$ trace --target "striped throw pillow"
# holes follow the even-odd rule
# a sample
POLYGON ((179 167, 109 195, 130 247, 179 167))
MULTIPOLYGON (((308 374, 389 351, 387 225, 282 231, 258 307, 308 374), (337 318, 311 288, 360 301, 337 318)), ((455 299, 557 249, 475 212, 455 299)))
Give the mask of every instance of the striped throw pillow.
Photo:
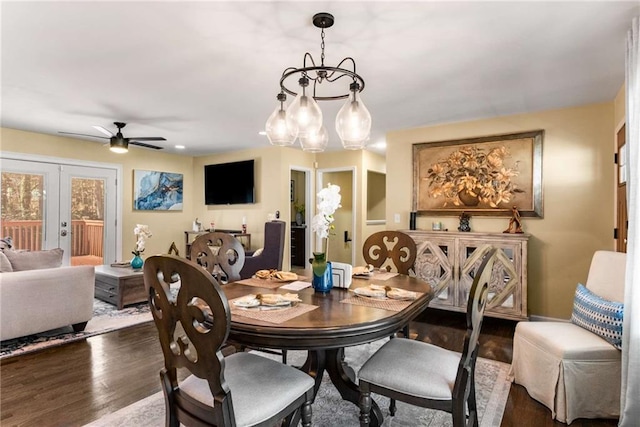
POLYGON ((575 295, 571 322, 600 336, 616 348, 621 350, 622 342, 622 335, 624 303, 610 301, 600 297, 592 292, 582 284, 578 284, 575 295))

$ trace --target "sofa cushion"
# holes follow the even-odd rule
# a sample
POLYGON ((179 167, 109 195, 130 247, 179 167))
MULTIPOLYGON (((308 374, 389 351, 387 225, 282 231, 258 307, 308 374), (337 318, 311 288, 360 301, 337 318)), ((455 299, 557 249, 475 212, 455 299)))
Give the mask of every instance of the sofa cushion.
POLYGON ((18 271, 42 269, 59 267, 62 265, 63 249, 59 248, 41 251, 27 251, 23 252, 11 251, 3 251, 11 264, 13 271, 18 271))
POLYGON ((610 301, 600 297, 592 292, 582 284, 578 284, 574 300, 574 304, 571 321, 575 324, 600 336, 615 347, 621 350, 624 303, 610 301))
POLYGON ((9 260, 5 255, 3 250, 0 250, 0 272, 10 272, 14 271, 9 260))

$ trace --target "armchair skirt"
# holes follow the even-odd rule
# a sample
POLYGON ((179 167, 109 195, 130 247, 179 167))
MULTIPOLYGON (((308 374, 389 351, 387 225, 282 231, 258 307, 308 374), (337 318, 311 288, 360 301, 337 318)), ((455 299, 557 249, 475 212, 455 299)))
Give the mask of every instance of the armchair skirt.
POLYGON ((621 352, 599 336, 569 322, 520 322, 515 329, 519 339, 514 341, 512 372, 516 383, 524 385, 531 397, 541 402, 551 410, 554 418, 562 422, 570 423, 577 418, 614 418, 619 417, 621 377, 621 352))

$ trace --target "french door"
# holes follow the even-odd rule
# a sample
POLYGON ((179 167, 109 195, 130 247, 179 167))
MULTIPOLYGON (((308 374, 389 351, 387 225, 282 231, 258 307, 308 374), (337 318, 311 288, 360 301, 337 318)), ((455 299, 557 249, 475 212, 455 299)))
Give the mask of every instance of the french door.
POLYGON ((74 265, 87 264, 94 265, 107 264, 116 260, 117 173, 115 168, 87 166, 16 159, 2 159, 1 187, 2 191, 2 237, 11 236, 15 249, 38 250, 60 247, 64 250, 63 265, 74 265))

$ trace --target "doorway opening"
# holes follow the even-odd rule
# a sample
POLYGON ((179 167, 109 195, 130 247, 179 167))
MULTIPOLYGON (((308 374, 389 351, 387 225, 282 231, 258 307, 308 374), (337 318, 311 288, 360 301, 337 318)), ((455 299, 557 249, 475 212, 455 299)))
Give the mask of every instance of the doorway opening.
MULTIPOLYGON (((336 185, 340 186, 341 202, 341 207, 334 214, 334 229, 328 241, 328 260, 332 261, 345 263, 353 265, 355 260, 355 246, 353 243, 356 239, 356 199, 355 168, 351 167, 346 168, 324 169, 319 169, 317 173, 317 187, 318 191, 330 183, 336 185)), ((315 242, 316 248, 321 242, 315 242)))
POLYGON ((118 169, 96 165, 67 164, 55 159, 35 160, 35 156, 24 156, 24 158, 3 158, 0 184, 2 196, 2 237, 11 237, 15 249, 36 251, 57 248, 63 248, 63 265, 100 265, 114 262, 117 258, 116 239, 118 235, 116 223, 118 209, 117 184, 118 169))

